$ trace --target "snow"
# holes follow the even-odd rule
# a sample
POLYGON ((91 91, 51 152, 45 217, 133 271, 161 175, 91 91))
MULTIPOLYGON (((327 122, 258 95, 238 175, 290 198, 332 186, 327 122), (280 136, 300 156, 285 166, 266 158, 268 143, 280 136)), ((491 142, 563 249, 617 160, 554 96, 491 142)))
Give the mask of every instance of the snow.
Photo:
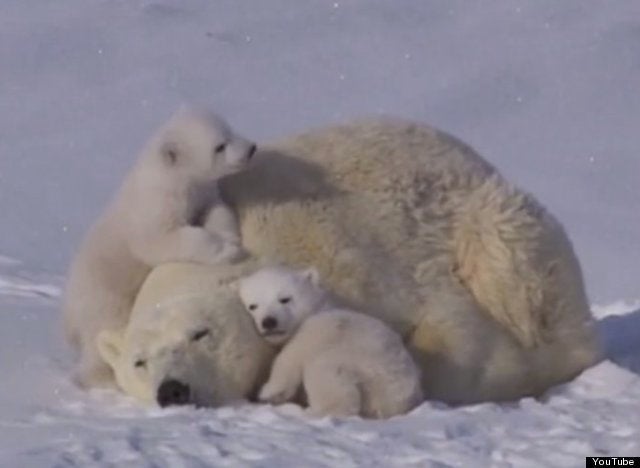
POLYGON ((640 149, 640 3, 635 0, 508 0, 478 3, 459 0, 350 0, 346 1, 150 0, 3 0, 0 4, 0 156, 0 366, 0 466, 306 466, 583 466, 585 455, 640 455, 640 289, 640 218, 637 207, 640 149), (607 351, 607 359, 568 384, 551 390, 543 399, 453 408, 429 401, 408 415, 381 422, 354 419, 308 421, 293 405, 277 408, 255 405, 205 410, 144 408, 123 396, 108 391, 84 393, 69 383, 69 359, 58 330, 59 293, 66 265, 83 232, 104 204, 149 133, 185 101, 213 106, 244 133, 261 142, 307 128, 373 113, 393 114, 432 123, 472 144, 512 180, 540 197, 567 227, 583 266, 594 309, 607 351))

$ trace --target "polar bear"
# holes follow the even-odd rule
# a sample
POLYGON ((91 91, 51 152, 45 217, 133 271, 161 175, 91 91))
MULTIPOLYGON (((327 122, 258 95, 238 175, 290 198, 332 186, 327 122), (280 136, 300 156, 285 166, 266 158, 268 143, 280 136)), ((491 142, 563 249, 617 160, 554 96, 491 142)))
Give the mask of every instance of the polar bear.
POLYGON ((80 353, 80 361, 76 374, 77 381, 84 386, 108 384, 111 379, 110 371, 98 354, 95 345, 95 336, 100 330, 121 328, 126 322, 135 296, 142 282, 153 267, 168 261, 188 261, 214 264, 239 257, 242 251, 235 214, 220 200, 219 179, 245 169, 256 150, 255 144, 235 134, 223 119, 206 111, 183 107, 153 137, 142 151, 110 205, 89 231, 71 265, 65 294, 64 319, 67 336, 80 353))
MULTIPOLYGON (((223 270, 223 276, 214 266, 192 263, 167 263, 151 272, 141 289, 133 306, 130 319, 125 327, 117 330, 104 328, 96 337, 98 353, 113 370, 118 387, 128 394, 143 402, 163 406, 190 404, 201 406, 218 406, 253 397, 260 382, 264 381, 275 352, 269 344, 259 337, 248 314, 220 314, 218 305, 225 307, 234 301, 241 305, 234 288, 216 296, 208 292, 229 281, 230 270, 239 268, 232 264, 223 270)), ((246 270, 240 268, 232 278, 236 278, 246 270)))
MULTIPOLYGON (((580 266, 561 224, 530 195, 511 185, 483 158, 459 140, 425 125, 391 118, 358 121, 309 131, 260 148, 251 168, 220 181, 221 195, 237 215, 243 246, 251 256, 239 265, 254 261, 251 257, 298 268, 316 266, 326 287, 347 307, 377 318, 400 334, 420 369, 424 397, 454 404, 506 400, 540 394, 551 386, 571 379, 600 358, 600 348, 586 297, 580 266)), ((204 296, 216 298, 215 315, 243 314, 244 308, 230 285, 223 282, 203 291, 204 296)), ((159 276, 170 276, 175 284, 195 281, 184 269, 164 264, 155 268, 144 286, 151 288, 159 276)), ((231 367, 220 353, 217 362, 209 363, 218 375, 244 372, 240 366, 231 367)), ((238 344, 250 342, 255 331, 237 330, 232 326, 227 332, 235 336, 238 344)), ((235 265, 213 265, 222 276, 234 274, 235 265)))
POLYGON ((254 321, 259 332, 267 341, 277 346, 284 345, 274 361, 269 379, 259 392, 259 400, 278 404, 292 399, 303 383, 309 405, 309 413, 314 416, 348 416, 357 415, 376 418, 386 418, 407 412, 422 402, 420 373, 399 336, 381 321, 369 316, 337 307, 320 284, 319 274, 315 268, 295 270, 281 265, 263 268, 239 281, 237 286, 241 300, 254 321))

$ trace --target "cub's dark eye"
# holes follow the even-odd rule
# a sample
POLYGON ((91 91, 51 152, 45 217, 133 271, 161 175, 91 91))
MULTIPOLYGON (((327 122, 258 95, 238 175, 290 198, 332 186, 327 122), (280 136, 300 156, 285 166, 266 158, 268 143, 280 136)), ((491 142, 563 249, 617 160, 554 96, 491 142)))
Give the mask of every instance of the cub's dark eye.
POLYGON ((255 311, 257 308, 258 307, 257 304, 249 304, 251 305, 247 305, 249 306, 247 307, 249 311, 255 311))
POLYGON ((282 304, 287 304, 291 302, 292 298, 290 297, 282 297, 284 298, 280 298, 279 301, 282 304))
POLYGON ((191 337, 191 341, 198 341, 207 336, 211 333, 209 329, 202 329, 202 330, 195 331, 191 337))
POLYGON ((227 145, 225 143, 221 143, 214 148, 215 153, 218 154, 223 153, 221 152, 225 151, 227 145))
POLYGON ((134 367, 139 368, 146 368, 146 361, 142 359, 139 359, 134 362, 134 367))

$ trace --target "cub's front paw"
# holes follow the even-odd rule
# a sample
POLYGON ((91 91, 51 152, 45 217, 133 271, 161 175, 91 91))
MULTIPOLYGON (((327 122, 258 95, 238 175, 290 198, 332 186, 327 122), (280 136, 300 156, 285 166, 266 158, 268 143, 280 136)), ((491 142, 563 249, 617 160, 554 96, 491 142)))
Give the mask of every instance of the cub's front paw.
POLYGON ((219 243, 211 251, 207 259, 207 263, 215 265, 222 263, 235 263, 245 258, 248 255, 241 245, 237 243, 223 241, 219 243))
POLYGON ((242 260, 246 258, 248 254, 241 245, 237 244, 225 244, 222 249, 221 256, 222 260, 231 263, 237 262, 242 260))
POLYGON ((295 393, 296 389, 283 387, 276 385, 271 382, 267 382, 262 388, 259 393, 258 398, 260 401, 267 402, 274 404, 281 404, 286 402, 292 399, 295 393))

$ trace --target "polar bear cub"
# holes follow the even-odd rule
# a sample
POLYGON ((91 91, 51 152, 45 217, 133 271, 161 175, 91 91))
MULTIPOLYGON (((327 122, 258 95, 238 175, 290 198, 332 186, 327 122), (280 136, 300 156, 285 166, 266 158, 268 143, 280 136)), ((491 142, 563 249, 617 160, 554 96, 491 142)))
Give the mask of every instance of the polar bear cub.
POLYGON ((363 314, 333 306, 328 292, 321 287, 316 269, 299 270, 279 266, 264 268, 240 280, 238 286, 240 298, 253 319, 260 334, 271 344, 283 347, 274 362, 268 382, 260 389, 259 400, 280 403, 290 400, 303 383, 309 405, 309 413, 315 416, 339 416, 360 415, 365 417, 382 418, 404 413, 418 405, 423 400, 419 371, 398 335, 379 320, 363 314))
POLYGON ((111 385, 113 374, 97 352, 95 336, 101 331, 119 329, 126 325, 136 293, 150 270, 161 263, 181 261, 215 264, 236 258, 242 251, 236 216, 220 199, 218 181, 223 177, 245 169, 256 150, 255 144, 237 135, 224 120, 206 111, 183 107, 148 143, 129 172, 112 202, 87 234, 70 268, 65 295, 64 320, 68 339, 80 352, 80 362, 75 379, 83 386, 111 385))

